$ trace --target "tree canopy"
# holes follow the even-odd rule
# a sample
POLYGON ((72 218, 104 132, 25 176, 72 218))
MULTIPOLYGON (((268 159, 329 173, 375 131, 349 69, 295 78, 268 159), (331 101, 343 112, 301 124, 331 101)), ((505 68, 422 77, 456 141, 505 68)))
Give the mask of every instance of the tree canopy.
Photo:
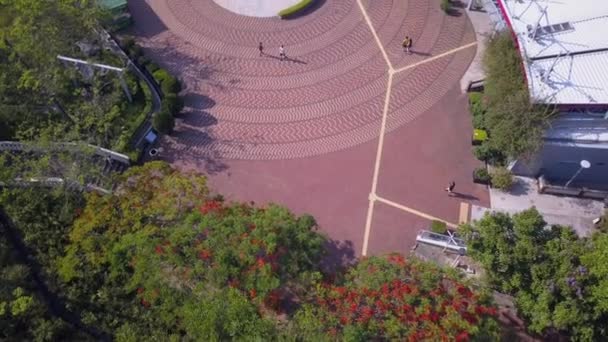
POLYGON ((438 337, 463 340, 478 336, 493 336, 496 330, 493 319, 495 310, 487 296, 454 273, 413 259, 408 261, 399 255, 365 259, 345 274, 325 275, 320 268, 326 238, 318 232, 315 219, 308 215, 297 216, 277 204, 259 207, 249 203, 228 202, 208 190, 205 178, 192 173, 182 173, 161 162, 152 162, 129 170, 122 175, 118 186, 111 195, 73 193, 64 189, 3 189, 2 203, 13 217, 33 260, 39 260, 45 285, 79 324, 56 315, 37 299, 41 289, 30 282, 28 267, 8 266, 2 277, 13 284, 0 293, 0 324, 6 327, 6 336, 22 336, 33 339, 85 338, 91 332, 81 327, 92 327, 120 341, 189 339, 194 340, 304 340, 424 338, 431 340, 438 337), (29 319, 37 321, 20 335, 16 332, 29 319))
POLYGON ((483 265, 490 283, 500 291, 514 296, 519 311, 527 321, 529 329, 535 333, 544 334, 558 332, 570 335, 574 340, 587 341, 603 340, 607 338, 608 308, 605 303, 605 280, 608 275, 608 270, 603 262, 607 261, 605 255, 606 235, 600 233, 592 240, 578 238, 570 227, 554 226, 549 227, 535 208, 511 216, 500 213, 488 215, 474 224, 463 226, 462 231, 467 240, 471 256, 483 265))
POLYGON ((322 284, 317 287, 312 301, 296 314, 294 331, 305 340, 341 340, 356 341, 385 340, 432 341, 447 340, 466 341, 473 337, 482 338, 496 338, 498 330, 493 317, 496 313, 496 308, 492 306, 490 298, 482 292, 474 289, 456 273, 443 270, 434 265, 411 258, 407 260, 399 254, 392 254, 385 257, 366 257, 347 273, 344 282, 333 284, 322 284))
POLYGON ((489 146, 513 158, 531 155, 542 146, 542 138, 544 131, 548 126, 554 110, 546 106, 532 103, 527 86, 520 55, 509 31, 503 31, 489 39, 483 61, 486 77, 484 84, 484 112, 482 121, 477 124, 490 132, 489 146))

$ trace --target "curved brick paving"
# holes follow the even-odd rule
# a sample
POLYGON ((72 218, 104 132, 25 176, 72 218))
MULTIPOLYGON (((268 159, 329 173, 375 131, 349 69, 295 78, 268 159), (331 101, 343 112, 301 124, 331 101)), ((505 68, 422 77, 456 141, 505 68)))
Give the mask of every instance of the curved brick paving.
MULTIPOLYGON (((333 152, 372 140, 378 137, 388 76, 388 68, 355 0, 328 0, 310 14, 294 20, 284 21, 277 18, 256 18, 236 15, 218 6, 211 0, 142 0, 130 3, 136 26, 148 54, 179 76, 185 82, 186 112, 178 121, 175 133, 164 141, 171 153, 189 152, 189 156, 213 153, 227 159, 291 159, 333 152), (282 62, 275 58, 258 56, 257 45, 258 41, 264 41, 268 54, 277 55, 278 44, 285 43, 287 54, 295 60, 282 62)), ((413 0, 377 1, 367 0, 364 4, 392 64, 397 69, 474 41, 474 33, 468 21, 443 15, 434 0, 413 0), (413 37, 415 54, 405 56, 399 45, 406 33, 413 37)), ((429 109, 458 82, 474 56, 474 49, 468 49, 400 73, 394 79, 389 110, 387 129, 392 130, 406 124, 429 109)))

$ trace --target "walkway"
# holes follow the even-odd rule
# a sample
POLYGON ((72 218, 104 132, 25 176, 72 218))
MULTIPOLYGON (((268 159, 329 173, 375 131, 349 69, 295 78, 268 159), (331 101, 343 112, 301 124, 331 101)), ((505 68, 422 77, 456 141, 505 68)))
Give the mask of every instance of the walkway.
POLYGON ((432 0, 402 1, 324 1, 307 15, 294 20, 265 19, 237 16, 209 1, 148 0, 130 4, 140 40, 150 55, 185 81, 187 111, 180 120, 175 134, 165 140, 166 158, 181 167, 208 171, 213 186, 233 199, 279 202, 298 212, 312 213, 340 249, 351 249, 357 255, 409 249, 417 231, 428 226, 429 218, 457 223, 461 200, 487 205, 486 189, 471 184, 471 172, 476 164, 470 153, 470 120, 466 111, 466 98, 460 94, 458 82, 475 54, 475 34, 466 16, 445 16, 432 0), (406 33, 414 39, 414 54, 407 55, 399 46, 406 33), (459 197, 447 197, 443 189, 450 180, 456 180, 459 197), (281 61, 276 58, 279 44, 285 44, 289 60, 281 61), (257 49, 259 41, 264 42, 266 55, 259 57, 257 49))
POLYGON ((521 177, 515 177, 515 183, 512 189, 507 193, 501 191, 496 189, 491 189, 490 194, 492 202, 492 209, 477 207, 473 207, 472 214, 472 219, 480 219, 486 212, 497 211, 513 214, 535 207, 541 213, 548 224, 571 226, 576 231, 579 236, 590 236, 594 231, 594 225, 593 220, 603 216, 605 209, 602 201, 575 197, 557 196, 545 194, 539 194, 536 179, 521 177))

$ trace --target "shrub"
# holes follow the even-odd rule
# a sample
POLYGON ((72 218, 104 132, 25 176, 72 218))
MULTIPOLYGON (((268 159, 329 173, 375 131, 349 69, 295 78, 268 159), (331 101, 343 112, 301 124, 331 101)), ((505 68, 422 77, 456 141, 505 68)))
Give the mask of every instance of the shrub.
POLYGON ((163 110, 165 110, 175 116, 176 115, 180 113, 184 106, 183 101, 177 94, 171 93, 165 96, 163 100, 163 110))
POLYGON ((491 165, 496 166, 503 166, 506 162, 506 156, 500 151, 494 148, 488 143, 484 143, 479 146, 474 147, 473 153, 478 160, 483 161, 491 165))
POLYGON ((153 72, 153 76, 157 83, 160 85, 164 82, 163 81, 171 76, 168 71, 162 68, 160 68, 153 72))
POLYGON ((604 233, 608 233, 608 210, 606 210, 604 215, 596 226, 596 228, 600 231, 604 233))
POLYGON ((128 52, 135 44, 135 41, 133 37, 127 36, 121 40, 121 44, 122 49, 128 52))
POLYGON ((172 114, 167 111, 163 110, 153 116, 153 125, 154 129, 163 134, 170 134, 173 130, 175 122, 172 114))
POLYGON ((172 93, 177 93, 181 90, 181 86, 178 80, 173 76, 165 69, 160 68, 153 72, 153 76, 156 81, 161 87, 162 90, 165 95, 172 93))
POLYGON ((142 47, 137 44, 133 44, 129 50, 127 52, 129 56, 133 59, 137 60, 139 58, 143 56, 143 51, 142 47))
POLYGON ((511 171, 504 167, 500 167, 493 170, 491 174, 491 180, 492 186, 499 189, 504 191, 508 191, 512 187, 513 183, 513 179, 511 171))
POLYGON ((483 103, 483 94, 479 92, 473 92, 469 94, 469 101, 470 109, 473 119, 473 127, 476 129, 486 129, 484 121, 484 116, 486 112, 486 109, 483 103))
POLYGON ((153 62, 151 62, 146 65, 146 69, 149 70, 147 71, 153 74, 155 72, 160 69, 160 66, 157 64, 153 62))
POLYGON ((447 225, 445 222, 436 220, 433 220, 431 223, 431 231, 438 234, 446 234, 447 230, 447 225))
POLYGON ((136 61, 138 65, 144 67, 148 64, 150 63, 150 61, 148 57, 141 55, 143 56, 139 56, 136 61))
POLYGON ((443 11, 447 14, 449 14, 451 7, 450 0, 441 0, 440 7, 442 11, 443 11))
POLYGON ((485 184, 489 184, 491 180, 491 176, 490 175, 485 167, 479 167, 481 168, 476 168, 473 173, 473 178, 475 182, 485 184))
POLYGON ((483 59, 483 64, 486 75, 484 86, 484 99, 483 104, 486 110, 483 116, 483 125, 489 132, 494 146, 510 157, 517 158, 524 156, 529 156, 538 150, 542 144, 543 133, 554 113, 553 109, 546 106, 532 104, 522 68, 521 56, 508 29, 495 35, 488 41, 487 46, 483 59))
POLYGON ((169 75, 169 77, 168 77, 162 81, 161 88, 164 94, 167 95, 173 93, 177 93, 181 90, 181 86, 178 80, 173 76, 169 75))
POLYGON ((279 12, 278 15, 283 19, 294 15, 304 10, 314 3, 314 1, 312 0, 303 0, 298 3, 279 12))

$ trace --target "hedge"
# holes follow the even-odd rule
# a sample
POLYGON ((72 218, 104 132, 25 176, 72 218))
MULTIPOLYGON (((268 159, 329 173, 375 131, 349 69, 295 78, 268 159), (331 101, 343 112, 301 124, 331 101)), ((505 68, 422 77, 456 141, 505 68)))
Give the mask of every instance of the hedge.
POLYGON ((174 116, 179 114, 183 108, 184 106, 183 100, 177 94, 173 93, 168 93, 170 94, 165 95, 162 105, 163 106, 163 110, 165 110, 169 112, 174 116))
POLYGON ((451 9, 451 5, 450 0, 441 0, 440 6, 441 10, 445 12, 447 14, 449 14, 451 9))
POLYGON ((499 189, 504 191, 508 191, 513 185, 513 177, 511 171, 503 167, 500 167, 495 169, 490 173, 492 186, 499 189))
POLYGON ((473 127, 476 129, 486 129, 485 125, 484 118, 486 111, 486 109, 483 103, 483 94, 479 92, 472 92, 468 94, 469 98, 469 102, 470 110, 472 114, 473 118, 473 127))
POLYGON ((172 114, 164 110, 154 115, 152 124, 153 124, 154 129, 160 133, 165 134, 170 134, 173 130, 175 122, 172 114))
POLYGON ((153 76, 156 81, 161 87, 162 90, 165 95, 172 93, 178 93, 181 89, 181 85, 178 80, 166 70, 161 68, 153 72, 153 76))
POLYGON ((447 225, 445 222, 436 220, 433 220, 431 223, 431 231, 438 234, 446 234, 447 232, 447 225))
POLYGON ((303 0, 298 3, 279 12, 278 15, 282 18, 286 18, 294 15, 304 10, 314 3, 314 0, 303 0))

